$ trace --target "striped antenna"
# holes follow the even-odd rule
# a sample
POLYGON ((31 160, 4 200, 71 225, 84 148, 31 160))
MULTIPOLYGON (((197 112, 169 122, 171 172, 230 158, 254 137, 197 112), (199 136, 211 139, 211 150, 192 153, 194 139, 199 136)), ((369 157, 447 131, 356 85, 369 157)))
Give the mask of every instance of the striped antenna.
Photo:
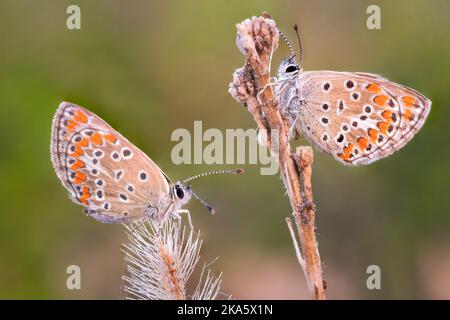
MULTIPOLYGON (((204 176, 220 174, 239 174, 244 173, 244 169, 235 169, 233 170, 224 170, 207 172, 200 174, 194 176, 184 180, 183 183, 185 183, 204 176)), ((203 200, 196 194, 192 191, 192 189, 189 183, 187 187, 189 189, 193 197, 201 204, 208 209, 208 210, 211 214, 215 214, 216 211, 215 211, 214 207, 209 204, 203 200)))
POLYGON ((292 46, 291 45, 289 41, 285 35, 280 31, 282 30, 279 30, 279 33, 282 38, 286 43, 291 53, 292 57, 295 57, 296 56, 292 46))
POLYGON ((207 208, 210 213, 214 215, 216 213, 215 208, 206 202, 193 192, 191 188, 191 191, 193 197, 202 205, 207 208))
POLYGON ((299 56, 298 58, 299 62, 300 67, 301 65, 303 53, 301 40, 299 32, 299 28, 298 27, 295 23, 293 27, 296 33, 298 42, 299 52, 299 56))
POLYGON ((242 169, 237 169, 233 170, 224 170, 207 172, 193 176, 184 180, 183 183, 185 183, 201 177, 212 175, 221 174, 239 174, 244 173, 244 170, 242 169))

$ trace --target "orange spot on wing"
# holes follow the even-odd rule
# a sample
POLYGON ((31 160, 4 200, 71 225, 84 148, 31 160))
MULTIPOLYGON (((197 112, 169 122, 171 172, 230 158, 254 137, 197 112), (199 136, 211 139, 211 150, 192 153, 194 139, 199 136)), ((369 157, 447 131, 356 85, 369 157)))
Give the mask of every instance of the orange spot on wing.
POLYGON ((374 93, 378 93, 382 90, 381 89, 376 83, 372 83, 367 86, 366 85, 366 90, 369 92, 374 93))
POLYGON ((404 116, 405 117, 410 120, 412 118, 412 114, 411 110, 407 109, 406 111, 405 109, 404 116))
POLYGON ((353 150, 354 146, 352 143, 349 143, 348 146, 344 147, 343 150, 343 154, 340 154, 339 157, 344 160, 347 161, 350 159, 350 155, 353 150))
POLYGON ((381 114, 384 119, 389 122, 392 121, 392 112, 388 110, 386 110, 381 113, 381 114))
POLYGON ((79 199, 82 203, 87 205, 88 203, 88 199, 92 198, 91 197, 91 194, 89 188, 87 187, 83 187, 82 191, 82 195, 79 199))
POLYGON ((82 160, 78 159, 77 159, 75 163, 70 167, 70 169, 75 170, 80 169, 78 168, 83 168, 85 167, 85 163, 82 160))
POLYGON ((81 123, 87 123, 88 118, 84 112, 80 110, 76 110, 73 119, 81 123))
POLYGON ((385 121, 386 122, 379 122, 377 123, 377 127, 379 128, 382 133, 387 134, 387 131, 389 127, 389 123, 385 121))
POLYGON ((75 130, 78 125, 79 124, 75 121, 69 119, 68 121, 67 119, 67 124, 66 128, 68 132, 73 132, 71 131, 75 130))
POLYGON ((92 142, 97 145, 101 145, 103 142, 102 136, 97 131, 93 133, 90 139, 91 139, 92 142))
POLYGON ((347 147, 344 148, 344 152, 348 154, 349 154, 353 151, 354 145, 351 143, 349 143, 347 147))
POLYGON ((401 99, 404 104, 406 107, 410 107, 414 105, 416 102, 416 98, 415 98, 411 96, 403 96, 401 99))
POLYGON ((87 147, 89 144, 88 140, 86 138, 82 138, 82 140, 81 140, 77 143, 74 144, 78 147, 87 147))
POLYGON ((80 184, 86 181, 87 177, 86 175, 81 172, 77 171, 75 174, 74 183, 79 185, 80 184))
POLYGON ((388 96, 384 95, 380 95, 376 96, 373 100, 377 105, 381 106, 385 106, 386 103, 389 98, 388 96))
POLYGON ((77 145, 74 152, 70 154, 71 157, 76 158, 80 156, 84 155, 84 151, 79 147, 77 145))
POLYGON ((371 128, 368 129, 368 134, 372 142, 375 143, 377 139, 378 133, 379 132, 375 129, 371 128))
POLYGON ((116 143, 117 139, 118 138, 114 135, 109 133, 107 134, 106 135, 105 133, 104 138, 111 143, 114 143, 112 144, 116 143))
POLYGON ((357 140, 358 143, 361 150, 365 150, 367 148, 368 144, 368 139, 364 137, 359 137, 357 140))

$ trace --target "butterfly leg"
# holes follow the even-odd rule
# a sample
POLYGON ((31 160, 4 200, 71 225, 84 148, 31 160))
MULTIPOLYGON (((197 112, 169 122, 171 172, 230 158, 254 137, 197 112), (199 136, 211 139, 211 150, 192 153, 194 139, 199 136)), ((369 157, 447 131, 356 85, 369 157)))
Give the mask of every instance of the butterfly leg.
MULTIPOLYGON (((263 92, 269 87, 275 86, 281 84, 286 81, 289 81, 293 79, 293 77, 289 77, 285 79, 282 79, 278 80, 278 79, 274 77, 275 78, 270 78, 270 82, 268 83, 257 93, 256 97, 259 103, 262 104, 260 97, 263 92), (272 80, 275 79, 277 80, 272 80)), ((276 94, 275 94, 271 101, 275 100, 277 97, 283 93, 283 91, 276 94)))
POLYGON ((272 43, 270 55, 269 60, 268 73, 270 78, 271 71, 272 61, 274 51, 274 47, 273 43, 272 43))
MULTIPOLYGON (((256 96, 259 103, 262 104, 261 99, 260 97, 263 92, 269 87, 271 87, 280 84, 280 83, 285 80, 275 80, 275 81, 267 83, 257 94, 257 96, 256 96)), ((275 95, 274 98, 272 99, 275 99, 275 95)))
POLYGON ((295 119, 292 123, 292 124, 289 129, 288 134, 288 139, 290 140, 296 137, 297 135, 296 124, 298 120, 299 116, 298 114, 295 119))
POLYGON ((176 218, 181 220, 182 219, 180 215, 181 214, 185 214, 187 215, 190 228, 193 229, 193 225, 190 213, 190 211, 185 209, 181 209, 179 210, 178 210, 174 213, 173 214, 176 218))

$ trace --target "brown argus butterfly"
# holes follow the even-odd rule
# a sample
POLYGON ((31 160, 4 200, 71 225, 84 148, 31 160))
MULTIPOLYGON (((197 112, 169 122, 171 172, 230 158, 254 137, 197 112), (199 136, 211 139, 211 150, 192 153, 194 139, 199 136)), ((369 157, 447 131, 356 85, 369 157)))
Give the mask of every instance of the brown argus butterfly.
POLYGON ((282 61, 278 70, 278 80, 274 83, 275 92, 282 114, 289 119, 298 133, 302 133, 319 149, 331 155, 340 162, 347 165, 358 165, 367 164, 390 155, 404 146, 420 129, 423 125, 431 107, 431 101, 415 90, 393 82, 375 74, 355 72, 317 71, 303 72, 301 65, 302 49, 297 27, 295 26, 299 43, 299 61, 297 62, 291 46, 286 38, 281 34, 291 50, 291 55, 282 61))
POLYGON ((212 174, 227 173, 235 174, 242 173, 243 169, 233 170, 215 171, 201 174, 173 184, 166 174, 143 152, 131 143, 99 117, 91 112, 79 106, 64 101, 57 110, 53 120, 51 142, 51 159, 57 175, 69 193, 70 198, 76 203, 84 206, 86 214, 102 222, 114 223, 119 222, 133 222, 147 217, 159 221, 171 215, 189 212, 180 208, 193 196, 213 214, 215 209, 195 195, 187 182, 199 177, 212 174))

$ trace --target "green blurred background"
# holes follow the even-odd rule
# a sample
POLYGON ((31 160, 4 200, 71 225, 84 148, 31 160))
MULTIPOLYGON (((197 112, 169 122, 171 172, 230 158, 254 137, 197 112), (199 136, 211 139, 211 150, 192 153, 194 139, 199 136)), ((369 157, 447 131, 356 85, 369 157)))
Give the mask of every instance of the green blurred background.
MULTIPOLYGON (((372 72, 417 89, 433 101, 432 111, 423 129, 401 152, 367 167, 350 168, 342 166, 330 157, 316 151, 313 182, 317 212, 318 239, 330 298, 450 298, 450 136, 447 121, 450 117, 449 79, 450 75, 449 1, 229 1, 44 1, 0 0, 0 152, 0 298, 116 299, 120 297, 121 277, 124 268, 121 244, 125 239, 122 226, 101 224, 83 215, 80 207, 71 202, 52 169, 49 154, 51 119, 60 101, 74 102, 94 111, 146 152, 174 181, 212 168, 219 169, 230 166, 184 165, 174 166, 169 154, 175 143, 169 140, 175 128, 193 129, 193 120, 203 120, 203 128, 255 128, 252 117, 228 95, 227 89, 233 71, 244 62, 235 45, 235 23, 267 10, 285 33, 293 40, 292 23, 300 24, 303 38, 305 71, 323 69, 372 72), (66 290, 66 267, 72 264, 80 265, 82 272, 82 290, 66 290), (381 6, 382 30, 366 29, 366 9, 371 3, 381 6), (81 30, 69 31, 66 27, 66 7, 74 3, 81 7, 81 30), (373 263, 381 268, 381 290, 368 290, 366 268, 373 263)), ((308 298, 303 274, 296 261, 284 219, 291 212, 278 175, 261 177, 258 165, 247 165, 245 175, 209 177, 195 182, 195 191, 218 208, 219 214, 212 216, 194 200, 189 205, 195 225, 202 230, 205 242, 202 254, 205 262, 220 256, 213 269, 223 272, 224 291, 238 298, 308 298)), ((276 64, 288 53, 282 44, 273 59, 276 64)))

